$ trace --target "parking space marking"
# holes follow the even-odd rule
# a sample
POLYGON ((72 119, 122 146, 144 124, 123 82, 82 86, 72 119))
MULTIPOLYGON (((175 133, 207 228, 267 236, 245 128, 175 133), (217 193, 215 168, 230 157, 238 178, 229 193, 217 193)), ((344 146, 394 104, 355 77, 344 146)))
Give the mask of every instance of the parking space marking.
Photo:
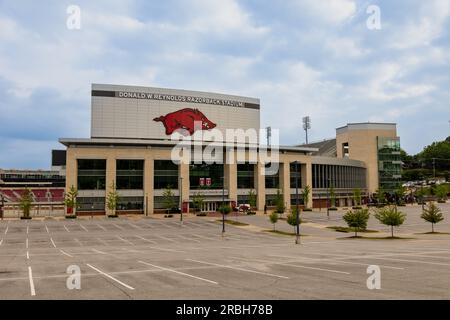
POLYGON ((29 280, 30 286, 31 296, 35 296, 36 294, 33 280, 32 271, 31 267, 29 266, 28 265, 28 270, 29 280))
POLYGON ((117 238, 126 243, 130 244, 134 246, 134 242, 133 244, 132 242, 122 238, 123 237, 117 236, 116 235, 117 238))
POLYGON ((109 246, 108 243, 106 243, 103 239, 99 238, 95 238, 104 245, 107 246, 109 246))
POLYGON ((154 236, 161 238, 168 241, 176 243, 177 241, 160 235, 156 235, 156 233, 154 236))
POLYGON ((74 241, 78 243, 80 246, 84 246, 80 240, 76 238, 74 238, 74 241))
POLYGON ((177 235, 180 237, 187 240, 193 241, 199 243, 200 243, 202 242, 196 239, 181 235, 177 235))
POLYGON ((262 272, 254 270, 246 269, 238 267, 213 263, 202 261, 191 259, 186 259, 186 260, 195 262, 208 265, 236 270, 252 273, 264 275, 274 277, 285 279, 289 279, 289 277, 278 275, 275 274, 262 272))
POLYGON ((27 251, 26 254, 27 260, 29 260, 29 251, 27 251))
MULTIPOLYGON (((7 225, 7 227, 4 233, 6 235, 8 231, 9 227, 9 225, 7 225)), ((9 221, 8 222, 9 224, 9 221)))
MULTIPOLYGON (((330 262, 340 264, 364 265, 367 266, 372 264, 369 263, 360 263, 354 262, 344 261, 340 259, 326 258, 319 258, 303 257, 305 256, 299 257, 280 255, 271 255, 269 256, 276 257, 293 259, 295 260, 291 262, 301 262, 301 259, 314 260, 314 261, 323 262, 330 262)), ((390 266, 382 265, 378 265, 378 266, 389 269, 401 270, 405 270, 405 268, 390 266)), ((304 254, 308 254, 310 253, 306 253, 304 254)))
POLYGON ((27 226, 26 230, 26 234, 29 234, 29 226, 27 226))
POLYGON ((135 236, 138 238, 147 242, 154 243, 152 244, 157 244, 157 242, 152 240, 147 239, 141 236, 135 236))
POLYGON ((3 239, 1 239, 0 242, 0 247, 2 245, 3 241, 3 239))
POLYGON ((104 231, 107 231, 105 227, 104 227, 99 224, 95 224, 104 231))
POLYGON ((124 230, 122 227, 114 223, 111 225, 113 225, 120 230, 124 230))
POLYGON ((28 241, 28 237, 26 240, 26 247, 28 250, 29 245, 28 241))
POLYGON ((73 258, 73 256, 60 249, 60 252, 65 255, 69 257, 73 258))
POLYGON ((446 263, 431 262, 427 261, 416 260, 402 259, 394 258, 380 257, 376 257, 372 256, 371 259, 377 259, 393 261, 405 262, 414 263, 418 263, 434 265, 446 266, 450 266, 450 264, 446 263))
POLYGON ((47 226, 48 225, 45 225, 46 231, 49 235, 49 230, 47 226))
POLYGON ((65 226, 67 225, 63 225, 64 229, 69 233, 70 233, 69 229, 65 226))
POLYGON ((141 227, 131 223, 126 223, 136 229, 143 230, 143 228, 141 227))
POLYGON ((171 269, 155 265, 142 261, 138 261, 138 262, 152 267, 170 272, 171 272, 182 275, 199 280, 214 284, 218 284, 217 282, 207 279, 199 277, 189 274, 171 269))
POLYGON ((56 245, 52 238, 50 238, 50 240, 54 248, 56 248, 56 245))
POLYGON ((89 232, 87 228, 81 224, 79 222, 79 226, 84 230, 87 232, 89 232))
POLYGON ((107 253, 96 249, 94 248, 92 248, 91 251, 95 252, 100 254, 107 255, 107 253))
POLYGON ((117 279, 106 273, 93 266, 89 264, 85 264, 88 266, 92 269, 103 275, 108 278, 118 283, 126 288, 130 290, 134 290, 134 288, 117 279))

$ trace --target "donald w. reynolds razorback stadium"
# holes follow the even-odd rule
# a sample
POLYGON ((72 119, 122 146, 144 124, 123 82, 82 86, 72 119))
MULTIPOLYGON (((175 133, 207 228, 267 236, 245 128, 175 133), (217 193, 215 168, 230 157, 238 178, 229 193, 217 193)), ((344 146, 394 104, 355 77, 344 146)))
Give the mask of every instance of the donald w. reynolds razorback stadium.
POLYGON ((65 151, 53 151, 53 171, 46 172, 47 179, 39 172, 27 172, 28 179, 20 179, 22 172, 0 171, 0 180, 5 208, 13 210, 24 186, 32 189, 35 201, 43 211, 62 207, 63 193, 74 187, 78 192, 78 214, 107 214, 106 200, 109 188, 114 187, 120 196, 118 213, 153 214, 165 212, 164 193, 169 188, 183 213, 193 211, 193 198, 200 193, 203 199, 200 211, 215 212, 223 202, 233 207, 250 202, 249 197, 256 194, 256 210, 274 207, 277 193, 281 193, 287 208, 296 203, 296 189, 301 194, 305 186, 311 187, 311 195, 305 204, 300 196, 300 204, 305 207, 327 207, 331 188, 335 196, 336 206, 351 206, 353 190, 360 189, 366 202, 380 186, 385 190, 393 190, 400 180, 400 146, 395 123, 350 123, 336 129, 336 138, 306 145, 288 146, 267 146, 265 139, 260 139, 260 111, 263 107, 257 98, 193 91, 119 85, 93 84, 91 92, 91 138, 60 138, 59 142, 66 147, 65 151), (257 132, 251 140, 246 137, 238 143, 229 143, 228 132, 241 133, 257 132), (175 152, 181 143, 194 147, 175 152), (183 155, 185 161, 173 157, 178 153, 183 155), (38 181, 29 178, 40 174, 42 179, 38 181), (195 157, 195 150, 199 150, 203 157, 195 157), (65 178, 65 187, 61 188, 61 183, 65 178))

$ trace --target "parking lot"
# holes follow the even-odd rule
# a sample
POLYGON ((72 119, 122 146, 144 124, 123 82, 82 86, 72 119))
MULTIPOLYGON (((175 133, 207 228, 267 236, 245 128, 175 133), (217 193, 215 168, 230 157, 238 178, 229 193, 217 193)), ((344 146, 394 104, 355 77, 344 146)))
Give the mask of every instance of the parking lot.
POLYGON ((450 235, 419 236, 403 240, 336 239, 347 235, 324 229, 319 224, 324 215, 316 214, 318 220, 304 226, 301 245, 295 245, 293 237, 262 232, 256 227, 265 217, 243 217, 238 219, 254 222, 255 228, 227 226, 225 236, 221 236, 221 224, 214 218, 188 217, 181 226, 177 219, 161 219, 140 217, 100 218, 82 218, 75 220, 5 220, 0 222, 0 299, 387 299, 450 298, 450 235), (369 290, 366 283, 369 276, 367 268, 371 264, 381 268, 381 289, 369 290), (69 289, 66 284, 69 277, 67 270, 69 266, 79 266, 81 273, 81 289, 69 289))

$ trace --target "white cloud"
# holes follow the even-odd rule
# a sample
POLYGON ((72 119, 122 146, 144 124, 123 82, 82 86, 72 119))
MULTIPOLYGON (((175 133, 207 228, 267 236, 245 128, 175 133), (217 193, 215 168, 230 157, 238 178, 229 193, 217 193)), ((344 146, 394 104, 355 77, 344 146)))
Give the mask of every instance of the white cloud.
POLYGON ((323 22, 331 24, 341 24, 351 19, 356 13, 356 5, 355 1, 349 0, 319 0, 321 1, 313 0, 296 0, 295 3, 300 11, 301 12, 305 12, 313 17, 318 19, 323 22))

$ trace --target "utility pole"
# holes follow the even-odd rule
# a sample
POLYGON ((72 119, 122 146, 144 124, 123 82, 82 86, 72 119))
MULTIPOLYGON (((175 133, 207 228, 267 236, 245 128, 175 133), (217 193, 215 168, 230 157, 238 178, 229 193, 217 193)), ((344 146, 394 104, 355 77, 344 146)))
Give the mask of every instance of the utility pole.
POLYGON ((182 181, 183 183, 183 177, 180 177, 180 225, 183 226, 183 199, 182 194, 183 186, 182 181))
POLYGON ((300 236, 299 223, 300 225, 299 216, 299 200, 298 181, 298 161, 296 161, 294 162, 295 166, 295 179, 296 199, 296 238, 295 243, 298 244, 300 243, 300 236))

